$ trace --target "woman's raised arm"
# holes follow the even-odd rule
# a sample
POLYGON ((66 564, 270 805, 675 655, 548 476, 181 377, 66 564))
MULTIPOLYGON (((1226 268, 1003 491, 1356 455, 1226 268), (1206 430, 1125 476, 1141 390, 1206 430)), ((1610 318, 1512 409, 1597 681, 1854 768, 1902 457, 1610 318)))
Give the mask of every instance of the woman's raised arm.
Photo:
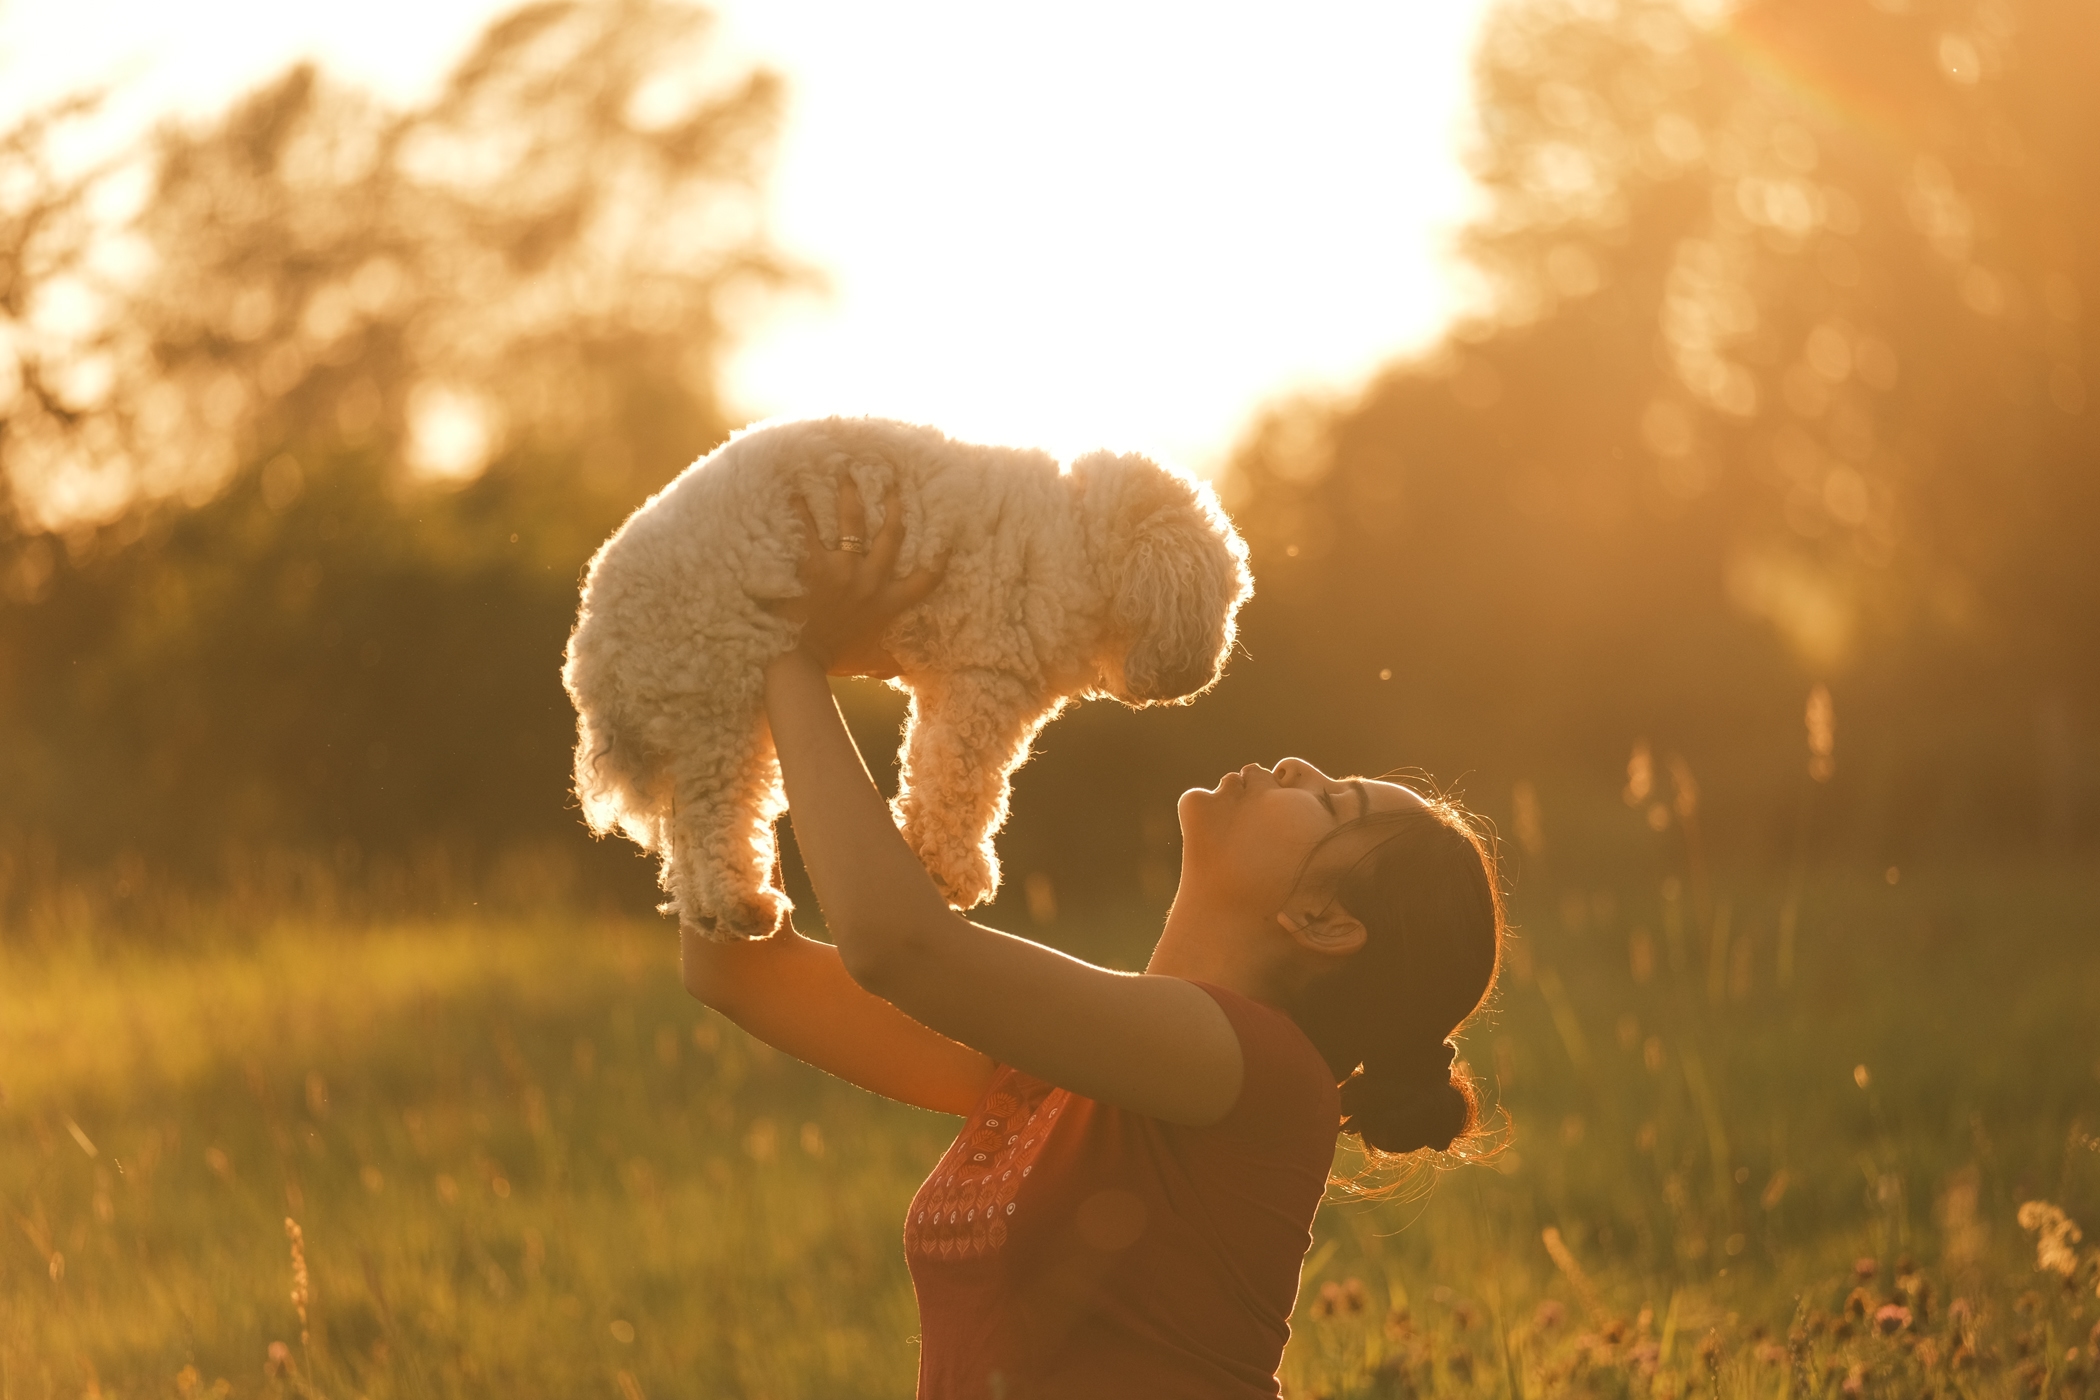
MULTIPOLYGON (((866 556, 821 547, 812 524, 800 611, 805 621, 802 645, 772 662, 766 673, 767 708, 799 848, 847 973, 862 987, 943 1036, 1082 1095, 1176 1122, 1200 1126, 1223 1119, 1238 1097, 1242 1069, 1239 1042, 1222 1010, 1200 987, 1176 978, 1111 972, 970 921, 950 910, 896 828, 843 723, 830 689, 826 668, 842 654, 864 655, 902 596, 923 595, 924 582, 891 578, 901 541, 901 512, 891 510, 866 556)), ((864 530, 864 511, 848 485, 841 498, 842 531, 850 536, 864 530)))

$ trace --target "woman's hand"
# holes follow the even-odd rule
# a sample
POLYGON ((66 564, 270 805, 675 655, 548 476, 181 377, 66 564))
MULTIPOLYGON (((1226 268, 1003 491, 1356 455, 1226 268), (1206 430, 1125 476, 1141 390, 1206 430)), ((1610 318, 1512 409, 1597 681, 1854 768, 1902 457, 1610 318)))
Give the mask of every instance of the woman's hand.
POLYGON ((898 674, 898 663, 881 645, 881 636, 893 618, 924 600, 939 583, 944 564, 928 565, 901 579, 893 575, 904 537, 902 510, 893 506, 871 541, 866 534, 866 511, 854 480, 844 476, 839 487, 838 510, 840 541, 826 546, 806 501, 799 496, 794 499, 805 530, 805 554, 798 574, 804 590, 800 597, 765 601, 763 605, 774 614, 802 626, 798 649, 832 674, 887 678, 898 674))

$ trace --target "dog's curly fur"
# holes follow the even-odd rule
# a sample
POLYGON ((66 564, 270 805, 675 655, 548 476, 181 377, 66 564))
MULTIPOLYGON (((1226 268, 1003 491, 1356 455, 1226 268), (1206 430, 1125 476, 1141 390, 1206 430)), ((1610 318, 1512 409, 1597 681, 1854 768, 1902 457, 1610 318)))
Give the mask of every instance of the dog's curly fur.
POLYGON ((771 881, 784 798, 764 713, 763 670, 799 633, 759 601, 796 596, 804 540, 792 498, 806 500, 826 541, 837 539, 836 484, 849 474, 870 506, 870 534, 900 504, 905 526, 900 572, 946 555, 946 574, 932 596, 894 621, 883 637, 911 697, 895 819, 951 904, 964 909, 991 897, 1000 879, 992 838, 1006 817, 1011 777, 1038 731, 1072 699, 1107 695, 1133 707, 1184 702, 1214 684, 1234 636, 1236 611, 1252 591, 1245 547, 1207 485, 1136 454, 1089 453, 1064 468, 1044 452, 957 442, 932 428, 873 418, 833 418, 760 424, 733 437, 640 507, 591 559, 562 676, 580 717, 574 781, 588 823, 600 835, 616 828, 660 858, 666 911, 718 938, 768 936, 782 925, 790 903, 771 881))

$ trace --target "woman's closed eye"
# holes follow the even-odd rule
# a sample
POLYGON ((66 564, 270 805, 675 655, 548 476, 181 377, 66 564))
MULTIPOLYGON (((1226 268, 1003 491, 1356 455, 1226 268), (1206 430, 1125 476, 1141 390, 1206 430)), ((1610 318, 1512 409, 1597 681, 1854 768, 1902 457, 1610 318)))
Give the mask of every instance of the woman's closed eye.
MULTIPOLYGON (((1370 809, 1369 797, 1360 779, 1351 779, 1348 784, 1348 790, 1356 799, 1356 817, 1368 816, 1370 809)), ((1331 789, 1322 786, 1318 794, 1321 801, 1328 811, 1338 821, 1342 820, 1335 794, 1331 789)))

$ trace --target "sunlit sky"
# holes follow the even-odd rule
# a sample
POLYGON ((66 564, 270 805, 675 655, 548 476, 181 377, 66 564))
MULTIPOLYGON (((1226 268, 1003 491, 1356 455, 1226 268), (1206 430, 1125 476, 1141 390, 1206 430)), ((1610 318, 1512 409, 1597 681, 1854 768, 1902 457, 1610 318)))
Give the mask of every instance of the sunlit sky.
MULTIPOLYGON (((1195 6, 1071 0, 1054 10, 978 3, 849 4, 848 0, 725 0, 716 6, 723 57, 765 63, 789 80, 789 112, 772 175, 772 233, 787 252, 823 271, 828 288, 780 305, 750 327, 729 371, 730 403, 745 415, 872 412, 933 422, 959 434, 1073 452, 1101 445, 1146 449, 1211 469, 1264 401, 1304 389, 1345 392, 1384 360, 1431 340, 1464 299, 1446 250, 1472 195, 1456 157, 1465 119, 1468 55, 1486 0, 1195 6)), ((205 0, 174 6, 127 0, 0 3, 0 114, 91 82, 115 86, 103 139, 142 129, 163 111, 205 115, 302 55, 401 102, 426 96, 500 5, 483 0, 366 0, 357 6, 205 0)))

